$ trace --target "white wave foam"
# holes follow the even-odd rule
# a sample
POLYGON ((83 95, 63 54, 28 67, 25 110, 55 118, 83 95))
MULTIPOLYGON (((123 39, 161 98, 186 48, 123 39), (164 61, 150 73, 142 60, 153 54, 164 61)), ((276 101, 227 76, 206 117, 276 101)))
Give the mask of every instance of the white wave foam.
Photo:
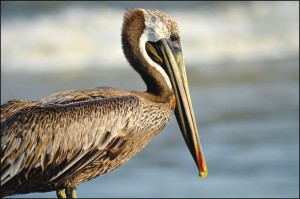
MULTIPOLYGON (((9 20, 1 19, 1 63, 2 71, 35 71, 40 72, 83 69, 90 67, 129 67, 122 53, 120 36, 123 16, 125 10, 114 8, 89 8, 73 6, 63 10, 46 14, 40 14, 30 18, 14 18, 9 20)), ((204 10, 199 7, 191 10, 176 11, 166 10, 168 14, 175 18, 181 29, 185 61, 187 66, 198 66, 204 64, 221 64, 225 62, 240 62, 270 59, 277 59, 281 57, 296 56, 299 52, 299 2, 253 2, 246 7, 239 4, 232 4, 212 10, 204 10)))

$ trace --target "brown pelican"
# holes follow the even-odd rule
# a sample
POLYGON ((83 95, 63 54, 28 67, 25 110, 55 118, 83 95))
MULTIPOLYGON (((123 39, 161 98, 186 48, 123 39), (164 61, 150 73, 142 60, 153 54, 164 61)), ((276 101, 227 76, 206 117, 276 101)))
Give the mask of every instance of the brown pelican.
POLYGON ((122 45, 125 56, 131 65, 140 75, 148 87, 146 92, 133 91, 125 91, 107 87, 67 91, 54 94, 37 101, 15 100, 9 101, 1 106, 1 197, 16 194, 23 194, 33 192, 46 192, 56 190, 58 198, 76 198, 76 185, 111 171, 123 164, 144 148, 166 125, 175 111, 176 118, 186 143, 198 167, 201 177, 205 177, 207 173, 206 165, 199 140, 196 124, 191 102, 183 58, 178 26, 174 20, 161 11, 134 8, 125 13, 122 30, 122 45))

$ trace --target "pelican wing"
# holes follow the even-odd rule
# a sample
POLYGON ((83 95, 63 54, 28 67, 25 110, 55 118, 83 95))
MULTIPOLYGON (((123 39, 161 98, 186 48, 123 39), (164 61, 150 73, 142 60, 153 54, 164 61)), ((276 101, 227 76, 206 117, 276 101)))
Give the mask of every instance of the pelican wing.
POLYGON ((6 103, 2 105, 1 106, 1 122, 5 120, 15 113, 24 108, 32 106, 35 102, 34 101, 22 100, 11 100, 6 103))
POLYGON ((59 105, 74 103, 79 102, 83 102, 87 100, 92 100, 96 98, 105 98, 118 96, 122 96, 124 93, 124 91, 117 89, 109 87, 99 87, 97 88, 93 88, 78 90, 73 90, 65 91, 53 94, 46 97, 37 102, 37 105, 43 106, 54 105, 59 105))
POLYGON ((94 96, 85 100, 72 101, 72 94, 64 95, 64 100, 60 100, 56 95, 55 100, 44 100, 43 103, 29 103, 16 111, 1 121, 1 184, 4 184, 21 173, 27 177, 31 175, 35 169, 41 168, 42 172, 36 177, 44 180, 57 182, 64 177, 72 170, 72 173, 78 172, 96 159, 100 161, 114 154, 109 152, 119 151, 119 148, 124 147, 125 137, 133 123, 138 114, 140 103, 139 98, 133 95, 101 97, 94 96))

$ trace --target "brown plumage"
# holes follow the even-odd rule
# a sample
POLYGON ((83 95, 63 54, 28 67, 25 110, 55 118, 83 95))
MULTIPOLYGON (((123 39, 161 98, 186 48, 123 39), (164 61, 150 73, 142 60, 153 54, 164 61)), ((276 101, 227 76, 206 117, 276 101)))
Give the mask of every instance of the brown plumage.
POLYGON ((158 105, 134 93, 108 88, 99 88, 63 93, 38 102, 28 102, 23 106, 20 101, 9 102, 1 107, 2 116, 1 129, 2 133, 1 146, 1 153, 2 169, 9 180, 11 170, 18 172, 11 180, 6 183, 6 177, 1 188, 1 194, 14 194, 16 190, 20 193, 28 193, 34 191, 42 192, 55 190, 59 187, 74 187, 78 184, 112 170, 125 162, 144 147, 166 124, 172 115, 173 109, 169 103, 158 105), (20 109, 10 115, 4 114, 11 110, 13 106, 20 109), (22 107, 17 107, 19 103, 22 107))
POLYGON ((191 110, 181 113, 181 109, 185 106, 183 102, 179 101, 176 85, 173 80, 167 79, 166 75, 171 75, 167 71, 167 66, 172 65, 174 61, 169 60, 170 63, 164 63, 164 54, 153 44, 145 43, 148 59, 140 48, 144 34, 148 34, 148 41, 155 42, 152 37, 156 32, 158 36, 166 36, 164 27, 168 28, 169 34, 178 33, 178 28, 175 22, 162 12, 138 9, 132 9, 125 14, 122 33, 122 41, 124 53, 132 67, 141 75, 147 86, 147 92, 125 91, 107 87, 67 91, 54 94, 37 101, 13 100, 1 105, 1 197, 16 194, 23 194, 33 192, 44 192, 56 190, 58 197, 76 197, 76 185, 111 171, 115 169, 127 161, 146 146, 151 140, 158 133, 165 127, 174 112, 175 107, 179 108, 177 115, 181 130, 185 132, 184 137, 195 160, 201 172, 206 172, 205 164, 202 152, 199 148, 197 133, 191 139, 188 135, 196 130, 189 126, 190 116, 193 120, 193 113, 180 123, 191 110), (169 25, 163 26, 162 31, 157 27, 147 32, 147 25, 151 26, 147 20, 150 16, 154 24, 162 21, 169 25), (157 54, 162 57, 160 61, 157 54))

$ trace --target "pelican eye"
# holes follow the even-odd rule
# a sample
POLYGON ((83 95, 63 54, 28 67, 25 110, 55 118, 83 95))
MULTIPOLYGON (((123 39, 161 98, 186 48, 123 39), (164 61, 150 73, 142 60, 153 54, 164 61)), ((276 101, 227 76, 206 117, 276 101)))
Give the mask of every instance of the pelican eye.
POLYGON ((179 42, 179 35, 175 34, 174 34, 170 36, 171 41, 174 42, 179 42))

